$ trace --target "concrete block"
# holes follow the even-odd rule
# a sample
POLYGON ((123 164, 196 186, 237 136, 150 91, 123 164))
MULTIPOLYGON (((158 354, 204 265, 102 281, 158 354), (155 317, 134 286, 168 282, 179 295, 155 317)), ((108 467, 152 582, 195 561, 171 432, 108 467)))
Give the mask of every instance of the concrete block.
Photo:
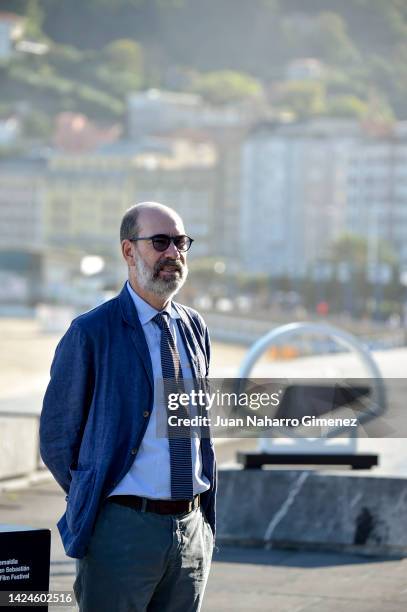
POLYGON ((219 489, 217 507, 217 541, 243 546, 255 546, 293 548, 308 548, 324 550, 338 550, 366 554, 407 556, 407 479, 398 478, 334 474, 307 470, 249 470, 230 469, 219 471, 219 489))
POLYGON ((0 413, 0 480, 29 474, 35 471, 38 465, 38 450, 39 446, 38 425, 38 416, 34 415, 22 415, 18 414, 14 415, 0 413))

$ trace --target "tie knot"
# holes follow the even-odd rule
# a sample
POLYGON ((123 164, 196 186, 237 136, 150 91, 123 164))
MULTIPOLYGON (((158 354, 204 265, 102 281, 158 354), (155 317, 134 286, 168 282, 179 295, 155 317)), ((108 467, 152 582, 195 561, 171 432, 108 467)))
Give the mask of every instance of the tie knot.
POLYGON ((169 327, 168 317, 169 315, 165 310, 164 312, 160 312, 156 314, 153 318, 153 320, 158 326, 161 330, 168 329, 169 327))

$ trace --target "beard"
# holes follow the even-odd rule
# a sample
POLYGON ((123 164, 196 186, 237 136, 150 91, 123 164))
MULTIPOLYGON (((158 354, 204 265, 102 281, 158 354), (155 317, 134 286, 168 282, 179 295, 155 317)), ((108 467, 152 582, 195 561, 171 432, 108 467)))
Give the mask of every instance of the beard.
POLYGON ((184 265, 181 261, 168 258, 157 261, 151 269, 140 255, 136 259, 136 272, 138 282, 143 290, 148 291, 162 298, 170 298, 177 293, 184 284, 188 274, 188 268, 186 262, 184 265), (169 265, 175 269, 169 278, 160 277, 160 271, 169 265))

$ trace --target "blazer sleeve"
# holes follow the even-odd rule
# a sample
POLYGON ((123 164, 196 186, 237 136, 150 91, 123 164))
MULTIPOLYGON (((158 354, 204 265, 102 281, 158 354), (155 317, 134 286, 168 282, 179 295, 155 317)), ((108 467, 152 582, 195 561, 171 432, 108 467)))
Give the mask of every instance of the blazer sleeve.
POLYGON ((76 468, 83 431, 86 421, 93 392, 94 382, 92 351, 87 336, 77 323, 73 322, 71 326, 58 344, 51 367, 51 377, 44 398, 40 421, 40 451, 42 459, 62 488, 68 493, 71 480, 70 468, 76 468))

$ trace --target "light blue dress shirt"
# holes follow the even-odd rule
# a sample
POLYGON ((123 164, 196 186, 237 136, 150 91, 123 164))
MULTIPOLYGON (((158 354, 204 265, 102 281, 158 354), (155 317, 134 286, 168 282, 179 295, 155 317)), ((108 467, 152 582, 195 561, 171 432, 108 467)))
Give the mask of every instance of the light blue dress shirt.
MULTIPOLYGON (((171 499, 170 470, 170 459, 168 438, 157 437, 156 432, 158 411, 166 410, 165 406, 158 401, 160 385, 158 383, 162 378, 161 357, 160 348, 161 330, 152 320, 158 311, 142 299, 127 282, 127 288, 133 300, 143 329, 150 354, 152 364, 153 376, 155 383, 153 408, 147 428, 136 457, 129 471, 109 495, 136 495, 152 499, 171 499)), ((210 488, 210 484, 202 470, 202 462, 199 433, 196 429, 191 429, 192 466, 193 472, 193 489, 194 495, 202 493, 210 488)), ((179 353, 182 372, 185 381, 192 378, 191 368, 176 322, 179 316, 170 302, 164 310, 170 314, 170 327, 179 353)))

